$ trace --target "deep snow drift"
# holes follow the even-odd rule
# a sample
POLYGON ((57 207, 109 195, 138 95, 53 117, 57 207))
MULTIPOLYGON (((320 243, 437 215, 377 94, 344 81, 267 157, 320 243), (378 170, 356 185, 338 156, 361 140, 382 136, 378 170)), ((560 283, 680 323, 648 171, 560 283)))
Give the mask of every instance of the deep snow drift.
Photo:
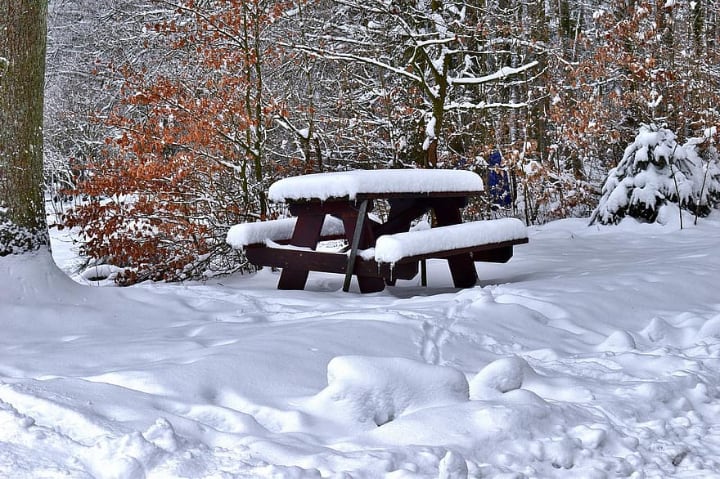
MULTIPOLYGON (((267 271, 200 284, 146 284, 130 288, 79 285, 50 266, 47 255, 0 258, 0 478, 358 478, 575 477, 720 477, 720 214, 680 230, 673 211, 665 211, 666 226, 637 224, 630 220, 616 227, 586 227, 587 220, 566 220, 531 229, 530 243, 519 247, 509 264, 477 264, 480 282, 474 289, 455 290, 443 261, 431 262, 428 289, 406 281, 377 294, 343 293, 341 275, 312 274, 306 291, 276 291, 277 274, 267 271)), ((56 260, 66 267, 73 257, 64 243, 55 242, 56 260)))

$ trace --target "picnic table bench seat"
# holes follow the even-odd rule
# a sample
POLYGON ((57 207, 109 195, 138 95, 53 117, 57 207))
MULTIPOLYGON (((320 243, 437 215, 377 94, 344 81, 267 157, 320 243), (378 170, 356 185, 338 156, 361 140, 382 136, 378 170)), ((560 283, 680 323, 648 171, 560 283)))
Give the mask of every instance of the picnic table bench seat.
POLYGON ((475 221, 426 229, 421 229, 381 236, 377 239, 375 247, 362 253, 363 256, 372 257, 376 262, 393 264, 433 258, 444 258, 459 254, 470 253, 475 261, 507 262, 512 255, 512 245, 528 243, 527 228, 520 220, 512 218, 475 221))
MULTIPOLYGON (((433 258, 451 261, 456 257, 469 254, 475 262, 506 262, 513 256, 513 245, 527 243, 527 229, 519 219, 506 218, 494 220, 476 221, 427 229, 417 229, 406 232, 379 236, 375 247, 359 251, 354 264, 355 273, 384 279, 389 285, 398 279, 413 279, 418 273, 418 265, 420 261, 433 258)), ((228 236, 229 242, 233 247, 244 250, 249 261, 253 264, 280 268, 297 267, 299 261, 310 270, 344 274, 347 269, 349 251, 317 251, 310 248, 280 244, 291 237, 292 230, 291 219, 236 225, 228 236)), ((342 223, 328 215, 323 227, 323 238, 332 238, 339 233, 342 223)), ((469 284, 458 284, 461 288, 473 285, 469 284)))
MULTIPOLYGON (((250 245, 261 245, 269 242, 282 244, 287 242, 291 239, 295 226, 297 222, 297 218, 284 218, 280 219, 238 224, 231 227, 227 236, 227 241, 234 249, 244 249, 250 245)), ((343 221, 330 215, 326 215, 323 224, 321 232, 321 239, 326 240, 343 239, 345 234, 343 221)))

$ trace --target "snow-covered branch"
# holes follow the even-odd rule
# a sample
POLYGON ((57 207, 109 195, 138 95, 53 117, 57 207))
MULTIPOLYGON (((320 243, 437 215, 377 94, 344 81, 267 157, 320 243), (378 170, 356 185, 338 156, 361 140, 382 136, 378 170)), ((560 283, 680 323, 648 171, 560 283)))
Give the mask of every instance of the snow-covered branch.
POLYGON ((385 70, 392 72, 416 82, 422 83, 423 79, 419 76, 412 73, 404 69, 394 67, 389 64, 373 58, 347 53, 342 53, 315 47, 311 47, 306 45, 295 45, 280 42, 280 46, 294 49, 305 52, 316 57, 334 60, 349 61, 355 61, 376 66, 385 70))
POLYGON ((199 9, 191 8, 184 4, 174 2, 168 0, 164 0, 162 3, 167 5, 173 8, 177 11, 196 16, 204 21, 213 26, 214 30, 217 34, 238 45, 242 46, 242 41, 232 30, 232 29, 215 21, 212 16, 203 12, 199 9))
POLYGON ((504 108, 505 109, 519 109, 528 107, 529 103, 525 102, 517 103, 511 103, 493 102, 489 103, 485 102, 474 103, 470 102, 451 102, 444 107, 444 111, 459 110, 480 110, 504 108))
POLYGON ((491 74, 480 77, 472 77, 450 78, 448 82, 452 85, 478 85, 502 79, 526 71, 535 67, 540 63, 537 61, 533 61, 519 67, 503 67, 491 74))
MULTIPOLYGON (((457 37, 449 37, 445 38, 440 38, 428 40, 421 41, 417 41, 414 46, 417 48, 425 48, 435 46, 448 44, 457 41, 457 37)), ((451 50, 453 51, 448 50, 448 52, 456 53, 459 50, 451 50)))

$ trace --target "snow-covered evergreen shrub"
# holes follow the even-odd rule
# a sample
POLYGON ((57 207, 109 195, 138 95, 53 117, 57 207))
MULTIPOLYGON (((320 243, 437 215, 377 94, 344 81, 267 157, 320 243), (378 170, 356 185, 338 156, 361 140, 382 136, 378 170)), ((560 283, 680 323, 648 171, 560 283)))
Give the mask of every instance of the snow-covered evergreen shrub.
POLYGON ((604 224, 617 224, 625 215, 653 223, 657 218, 659 209, 668 202, 674 202, 687 209, 706 215, 720 196, 720 187, 716 152, 710 143, 711 134, 701 139, 693 139, 684 145, 678 145, 674 132, 654 125, 643 125, 634 141, 626 148, 622 159, 616 167, 611 169, 602 189, 602 197, 592 216, 592 222, 597 221, 604 224))
POLYGON ((713 208, 720 204, 720 168, 718 152, 715 146, 714 139, 717 134, 717 128, 706 129, 702 137, 689 139, 684 146, 687 160, 683 164, 693 181, 693 192, 695 199, 692 209, 698 216, 707 216, 713 208))

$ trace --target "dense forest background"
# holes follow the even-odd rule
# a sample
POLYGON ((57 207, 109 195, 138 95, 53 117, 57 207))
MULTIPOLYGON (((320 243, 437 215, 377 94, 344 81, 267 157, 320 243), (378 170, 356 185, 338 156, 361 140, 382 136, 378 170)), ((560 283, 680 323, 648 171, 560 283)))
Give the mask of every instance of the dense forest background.
POLYGON ((287 0, 50 0, 45 137, 47 182, 63 225, 77 228, 83 253, 94 262, 126 268, 119 279, 127 283, 147 279, 175 280, 246 268, 246 261, 224 243, 230 225, 283 214, 264 197, 268 186, 281 176, 350 168, 422 167, 467 169, 508 180, 469 208, 467 214, 476 217, 514 215, 532 225, 569 216, 588 216, 596 208, 606 179, 641 131, 669 131, 677 145, 691 142, 699 158, 711 149, 720 116, 719 8, 714 1, 554 0, 287 0))

